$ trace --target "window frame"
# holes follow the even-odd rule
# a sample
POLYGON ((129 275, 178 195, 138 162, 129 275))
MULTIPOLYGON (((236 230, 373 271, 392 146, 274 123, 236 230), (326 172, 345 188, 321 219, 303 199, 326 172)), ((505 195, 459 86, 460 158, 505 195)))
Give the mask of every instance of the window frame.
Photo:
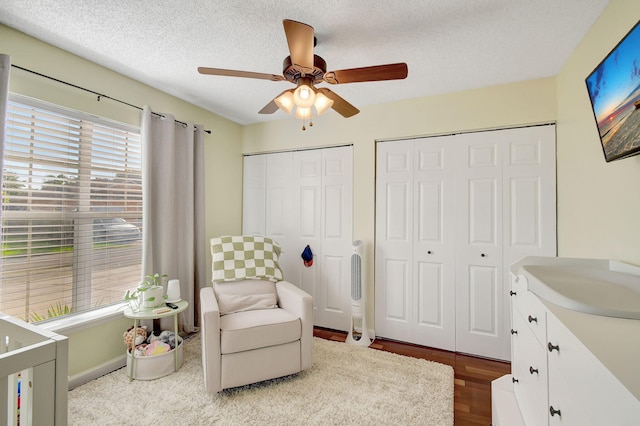
MULTIPOLYGON (((78 312, 76 308, 71 314, 42 320, 36 323, 52 331, 77 331, 113 319, 115 314, 119 319, 123 317, 122 312, 126 304, 123 300, 115 301, 91 309, 91 299, 87 300, 81 289, 87 286, 91 286, 91 279, 82 278, 84 270, 91 270, 90 260, 86 255, 84 259, 74 258, 72 265, 72 306, 83 308, 78 312)), ((140 127, 112 120, 15 93, 9 93, 9 101, 29 106, 94 124, 140 135, 141 131, 140 127)), ((78 253, 77 247, 83 244, 93 244, 93 232, 79 232, 82 225, 87 229, 93 229, 92 223, 95 218, 116 217, 138 220, 142 219, 142 195, 140 195, 140 210, 132 213, 121 211, 112 214, 101 212, 91 212, 88 206, 82 206, 73 213, 66 216, 63 220, 69 219, 73 221, 74 233, 73 241, 74 253, 78 253)), ((2 221, 15 219, 31 221, 41 219, 50 219, 59 220, 60 216, 50 212, 2 210, 2 221)), ((78 174, 82 171, 92 173, 91 157, 80 153, 78 165, 78 174)), ((134 280, 139 281, 141 274, 140 270, 140 276, 136 276, 134 280)), ((48 302, 56 302, 52 297, 48 302)), ((78 144, 82 151, 82 143, 78 144)))

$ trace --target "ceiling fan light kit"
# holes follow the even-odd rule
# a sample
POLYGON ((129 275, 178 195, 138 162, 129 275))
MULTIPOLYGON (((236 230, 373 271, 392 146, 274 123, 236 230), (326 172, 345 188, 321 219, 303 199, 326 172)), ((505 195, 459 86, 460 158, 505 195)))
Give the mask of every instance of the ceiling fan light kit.
MULTIPOLYGON (((283 62, 283 75, 222 69, 216 68, 199 67, 198 71, 202 74, 260 79, 275 81, 288 81, 296 85, 296 89, 286 90, 271 101, 260 110, 259 114, 271 114, 280 109, 290 115, 296 106, 294 116, 305 121, 312 118, 312 106, 320 116, 329 109, 333 109, 347 119, 360 111, 334 92, 327 88, 316 88, 314 84, 324 83, 333 84, 341 84, 359 82, 367 82, 404 79, 408 74, 408 68, 406 63, 398 63, 340 70, 327 72, 324 59, 314 54, 315 39, 313 27, 296 21, 285 19, 283 23, 290 54, 283 62)), ((302 130, 306 129, 303 123, 302 130)))

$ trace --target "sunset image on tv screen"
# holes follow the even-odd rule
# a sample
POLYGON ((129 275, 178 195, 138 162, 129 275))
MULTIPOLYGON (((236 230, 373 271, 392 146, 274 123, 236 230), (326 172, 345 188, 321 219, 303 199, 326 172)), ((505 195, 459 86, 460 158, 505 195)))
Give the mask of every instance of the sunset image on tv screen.
POLYGON ((640 26, 636 25, 616 47, 586 79, 586 83, 606 160, 610 161, 640 152, 640 26))

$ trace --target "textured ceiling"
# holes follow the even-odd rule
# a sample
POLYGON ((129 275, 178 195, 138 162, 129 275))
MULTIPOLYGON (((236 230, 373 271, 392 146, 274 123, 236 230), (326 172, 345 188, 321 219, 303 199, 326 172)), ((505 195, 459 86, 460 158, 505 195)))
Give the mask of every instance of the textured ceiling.
POLYGON ((289 54, 282 24, 284 18, 306 23, 314 27, 317 40, 315 53, 327 60, 327 71, 398 62, 408 63, 409 74, 406 80, 335 85, 331 89, 357 107, 556 75, 607 4, 608 0, 427 0, 384 1, 346 0, 307 1, 273 0, 249 1, 223 0, 142 0, 120 1, 88 0, 1 0, 0 5, 0 23, 18 30, 242 124, 286 118, 281 110, 271 115, 261 115, 257 112, 281 91, 292 87, 290 83, 204 75, 197 73, 198 66, 282 74, 282 60, 289 54))

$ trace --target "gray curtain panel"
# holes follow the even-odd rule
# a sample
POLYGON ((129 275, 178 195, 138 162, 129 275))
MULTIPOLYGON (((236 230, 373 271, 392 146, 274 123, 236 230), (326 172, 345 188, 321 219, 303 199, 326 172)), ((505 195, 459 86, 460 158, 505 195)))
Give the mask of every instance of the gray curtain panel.
POLYGON ((206 247, 204 205, 204 130, 202 126, 184 125, 176 122, 171 114, 155 115, 148 106, 143 107, 141 131, 142 145, 143 206, 143 240, 142 269, 143 277, 154 273, 167 274, 169 279, 179 279, 182 299, 190 303, 183 315, 179 315, 180 329, 185 332, 197 332, 195 321, 199 310, 196 305, 200 287, 204 285, 206 278, 206 247))

